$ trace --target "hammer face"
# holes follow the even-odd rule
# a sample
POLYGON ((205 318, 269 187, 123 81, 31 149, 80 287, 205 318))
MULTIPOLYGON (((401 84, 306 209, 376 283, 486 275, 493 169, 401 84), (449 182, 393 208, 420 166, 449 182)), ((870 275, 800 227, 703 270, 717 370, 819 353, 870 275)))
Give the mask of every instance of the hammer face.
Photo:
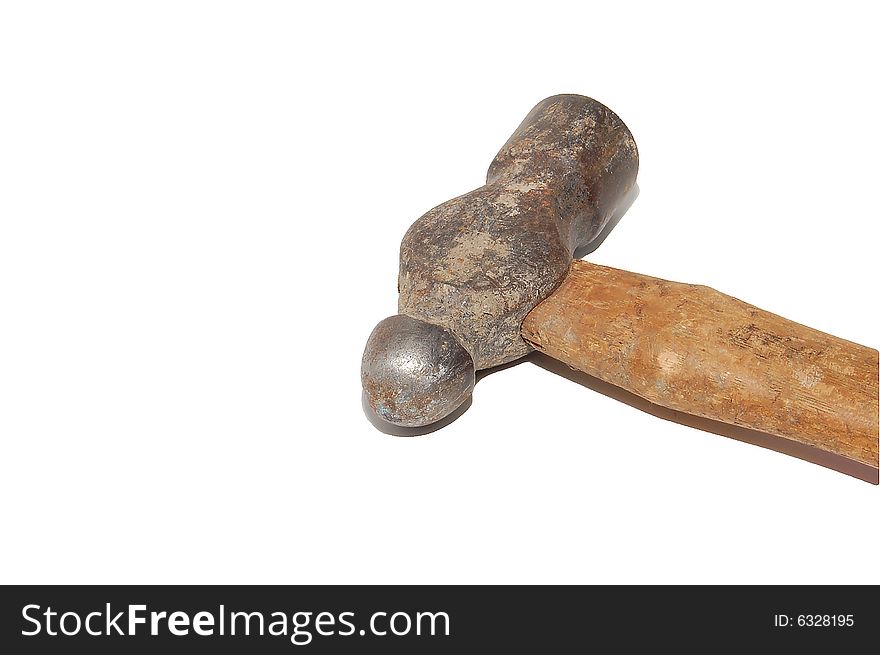
POLYGON ((361 374, 363 387, 369 406, 383 419, 398 426, 419 427, 436 422, 456 410, 471 394, 475 381, 474 363, 470 355, 451 332, 439 327, 405 315, 395 315, 380 322, 369 338, 363 356, 361 374))

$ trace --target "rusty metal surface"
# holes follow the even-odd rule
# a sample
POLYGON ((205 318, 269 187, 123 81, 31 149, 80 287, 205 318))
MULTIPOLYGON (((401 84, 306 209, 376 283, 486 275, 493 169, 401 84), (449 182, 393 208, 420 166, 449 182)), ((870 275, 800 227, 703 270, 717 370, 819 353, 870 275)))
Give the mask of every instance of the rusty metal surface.
POLYGON ((637 155, 634 139, 620 119, 602 104, 584 97, 567 95, 551 97, 536 105, 491 163, 486 185, 432 209, 414 223, 403 239, 400 255, 399 312, 451 329, 471 353, 478 370, 504 363, 526 354, 531 349, 519 335, 523 317, 563 280, 576 248, 586 245, 600 232, 619 202, 636 181, 637 155))
MULTIPOLYGON (((409 228, 400 246, 399 313, 448 330, 470 355, 477 370, 509 362, 528 353, 532 348, 521 338, 520 329, 524 316, 560 284, 570 265, 574 251, 585 246, 598 235, 635 184, 638 162, 636 145, 627 127, 611 110, 595 100, 573 94, 549 97, 535 106, 490 164, 486 185, 428 211, 409 228)), ((365 364, 376 359, 371 349, 381 346, 374 333, 365 353, 364 384, 378 389, 365 364)), ((405 397, 407 389, 384 388, 382 397, 405 397)))

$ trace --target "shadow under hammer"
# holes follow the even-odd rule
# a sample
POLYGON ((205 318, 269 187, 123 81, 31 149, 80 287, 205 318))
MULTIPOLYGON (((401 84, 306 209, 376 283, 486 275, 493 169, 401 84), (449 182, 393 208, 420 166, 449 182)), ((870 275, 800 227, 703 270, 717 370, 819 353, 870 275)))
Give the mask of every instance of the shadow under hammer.
MULTIPOLYGON (((574 382, 586 388, 653 416, 692 428, 771 450, 815 464, 873 484, 880 484, 880 473, 877 469, 850 459, 778 436, 701 417, 670 409, 653 403, 637 395, 585 373, 572 369, 565 364, 539 352, 534 352, 519 360, 477 372, 475 390, 480 381, 496 373, 527 362, 574 382)), ((372 425, 382 433, 393 436, 410 437, 425 435, 439 430, 455 421, 471 408, 472 395, 454 412, 440 421, 421 427, 401 427, 385 421, 374 412, 363 394, 362 405, 365 415, 372 425)))
POLYGON ((539 367, 577 383, 586 388, 626 404, 634 408, 662 419, 771 450, 821 466, 873 484, 880 484, 880 471, 868 465, 800 443, 774 435, 689 414, 657 405, 637 395, 608 383, 588 374, 572 369, 565 364, 536 351, 525 358, 539 367))

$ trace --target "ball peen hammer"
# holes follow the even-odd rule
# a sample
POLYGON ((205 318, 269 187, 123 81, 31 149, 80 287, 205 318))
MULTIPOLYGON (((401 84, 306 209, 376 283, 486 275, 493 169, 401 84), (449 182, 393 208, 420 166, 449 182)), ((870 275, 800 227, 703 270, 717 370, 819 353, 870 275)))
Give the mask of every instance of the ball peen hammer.
POLYGON ((400 426, 426 426, 448 416, 471 396, 476 371, 510 362, 536 349, 572 367, 667 408, 793 440, 877 469, 878 465, 878 351, 814 330, 700 285, 677 283, 572 259, 574 252, 592 242, 631 195, 638 170, 638 151, 630 131, 612 111, 595 100, 574 94, 549 97, 536 105, 493 160, 484 186, 432 209, 414 223, 403 238, 400 252, 399 313, 380 322, 368 339, 360 370, 366 401, 380 418, 400 426))

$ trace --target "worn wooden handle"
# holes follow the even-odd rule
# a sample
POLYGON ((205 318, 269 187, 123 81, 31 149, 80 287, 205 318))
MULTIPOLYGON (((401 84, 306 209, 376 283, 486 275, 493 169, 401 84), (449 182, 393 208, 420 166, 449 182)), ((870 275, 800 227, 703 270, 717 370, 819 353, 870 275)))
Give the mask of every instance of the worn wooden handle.
POLYGON ((878 351, 805 327, 704 286, 673 282, 575 260, 563 285, 527 315, 522 328, 523 337, 539 350, 569 366, 623 388, 660 406, 791 439, 878 468, 878 351))

